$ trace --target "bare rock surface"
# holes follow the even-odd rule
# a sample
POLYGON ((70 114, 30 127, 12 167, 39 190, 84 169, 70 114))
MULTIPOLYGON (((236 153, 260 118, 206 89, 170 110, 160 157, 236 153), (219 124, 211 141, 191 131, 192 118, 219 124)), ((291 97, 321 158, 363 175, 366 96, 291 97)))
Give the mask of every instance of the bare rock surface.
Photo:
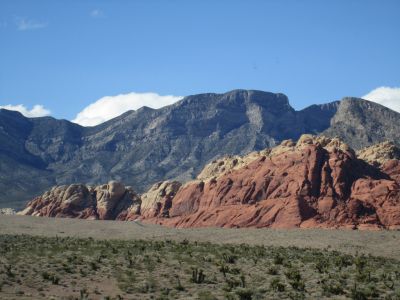
POLYGON ((28 203, 25 209, 17 214, 25 215, 55 217, 65 217, 87 219, 99 219, 103 220, 118 219, 125 219, 128 210, 132 218, 139 215, 140 211, 140 199, 131 187, 126 187, 117 181, 112 181, 107 184, 95 187, 86 186, 82 184, 77 184, 57 186, 46 192, 41 196, 37 197, 28 203))
POLYGON ((141 215, 143 218, 159 216, 168 217, 169 210, 172 204, 172 201, 181 186, 181 183, 176 181, 165 181, 154 184, 145 194, 141 195, 141 215))

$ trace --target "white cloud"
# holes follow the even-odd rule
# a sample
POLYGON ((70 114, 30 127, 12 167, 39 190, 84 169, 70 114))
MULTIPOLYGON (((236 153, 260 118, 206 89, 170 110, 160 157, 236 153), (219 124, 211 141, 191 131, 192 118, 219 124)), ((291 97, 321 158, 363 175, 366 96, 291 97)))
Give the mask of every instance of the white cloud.
POLYGON ((94 18, 99 18, 104 16, 103 12, 102 11, 98 9, 95 9, 90 12, 90 16, 94 18))
POLYGON ((91 104, 78 113, 73 122, 77 123, 83 126, 94 126, 116 117, 129 110, 136 110, 144 106, 147 106, 153 108, 159 108, 174 103, 183 98, 184 97, 170 95, 162 96, 155 93, 130 93, 126 94, 122 94, 114 96, 107 96, 102 98, 91 104))
POLYGON ((47 23, 40 22, 20 17, 17 17, 15 21, 16 25, 18 30, 22 31, 31 30, 41 29, 47 27, 47 23))
POLYGON ((378 87, 362 97, 364 99, 378 103, 387 107, 395 111, 400 112, 400 88, 394 87, 386 87, 382 86, 384 87, 378 87))
POLYGON ((35 105, 30 111, 28 108, 21 104, 17 105, 10 105, 0 106, 0 108, 6 109, 9 110, 17 111, 23 114, 24 116, 29 117, 41 117, 50 115, 51 111, 45 108, 41 105, 35 105))

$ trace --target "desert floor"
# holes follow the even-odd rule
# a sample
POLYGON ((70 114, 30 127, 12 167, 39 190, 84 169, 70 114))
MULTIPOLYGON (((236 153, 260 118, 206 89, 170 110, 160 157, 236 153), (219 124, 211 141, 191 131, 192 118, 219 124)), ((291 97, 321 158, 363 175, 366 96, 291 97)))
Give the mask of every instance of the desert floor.
POLYGON ((309 230, 241 229, 202 228, 194 229, 176 229, 134 222, 98 221, 44 218, 21 216, 0 216, 0 299, 152 299, 247 300, 270 299, 400 299, 400 231, 309 230))
POLYGON ((309 247, 319 249, 329 249, 351 254, 361 253, 390 258, 400 259, 400 231, 367 231, 320 229, 241 229, 207 228, 183 229, 169 228, 156 225, 137 222, 103 221, 21 216, 12 216, 0 215, 0 234, 24 234, 51 237, 69 237, 103 239, 140 239, 163 240, 168 239, 178 241, 186 239, 191 241, 233 244, 243 243, 251 245, 280 246, 284 247, 293 246, 302 248, 309 247))

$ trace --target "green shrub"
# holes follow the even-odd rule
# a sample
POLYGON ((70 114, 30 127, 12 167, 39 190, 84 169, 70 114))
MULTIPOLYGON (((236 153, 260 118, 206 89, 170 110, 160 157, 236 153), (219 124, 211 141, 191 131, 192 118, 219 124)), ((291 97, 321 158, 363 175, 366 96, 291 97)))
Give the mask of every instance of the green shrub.
POLYGON ((235 255, 229 253, 226 253, 222 254, 222 260, 226 263, 231 264, 235 264, 236 261, 238 257, 235 255))
POLYGON ((177 282, 174 288, 178 291, 183 291, 186 289, 182 286, 179 276, 177 276, 177 282))
POLYGON ((328 296, 333 295, 337 295, 344 294, 344 292, 343 288, 341 284, 335 281, 327 281, 322 283, 322 291, 324 295, 328 296))
POLYGON ((277 253, 276 255, 275 253, 274 260, 274 264, 278 265, 282 265, 284 261, 284 257, 279 253, 277 253))
POLYGON ((285 285, 282 283, 281 283, 279 278, 273 278, 270 284, 270 288, 275 291, 278 292, 283 292, 285 289, 285 285))
POLYGON ((202 269, 199 270, 198 268, 194 268, 193 267, 192 272, 191 282, 198 284, 200 284, 204 283, 205 279, 205 274, 204 274, 202 269))
POLYGON ((235 292, 239 299, 240 300, 252 300, 253 295, 253 291, 249 289, 243 288, 238 288, 240 289, 236 289, 235 292))
POLYGON ((277 275, 278 273, 278 268, 276 266, 272 266, 268 268, 267 273, 270 275, 277 275))

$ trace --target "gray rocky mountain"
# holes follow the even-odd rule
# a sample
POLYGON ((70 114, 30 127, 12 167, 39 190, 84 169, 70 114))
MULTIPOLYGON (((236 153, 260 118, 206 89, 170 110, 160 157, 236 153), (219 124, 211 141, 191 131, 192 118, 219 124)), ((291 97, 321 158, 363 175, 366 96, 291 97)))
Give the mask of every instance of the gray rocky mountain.
POLYGON ((341 102, 336 113, 331 121, 331 126, 324 131, 324 135, 329 136, 337 136, 345 140, 351 146, 356 150, 369 146, 378 142, 391 141, 400 146, 400 114, 383 106, 368 101, 355 98, 344 98, 341 102))
POLYGON ((400 122, 399 114, 385 107, 360 99, 352 98, 321 105, 313 105, 300 111, 293 110, 286 95, 250 90, 235 90, 224 94, 204 94, 189 96, 172 105, 157 109, 144 107, 136 111, 129 111, 116 118, 94 127, 83 127, 65 120, 57 120, 51 117, 27 118, 16 112, 0 109, 0 207, 21 208, 25 203, 51 186, 74 183, 97 184, 111 180, 118 180, 134 187, 136 191, 142 192, 158 181, 168 179, 184 181, 194 178, 207 162, 227 154, 243 154, 273 146, 286 139, 297 140, 302 133, 323 134, 327 136, 339 136, 355 149, 386 140, 399 142, 400 122))

